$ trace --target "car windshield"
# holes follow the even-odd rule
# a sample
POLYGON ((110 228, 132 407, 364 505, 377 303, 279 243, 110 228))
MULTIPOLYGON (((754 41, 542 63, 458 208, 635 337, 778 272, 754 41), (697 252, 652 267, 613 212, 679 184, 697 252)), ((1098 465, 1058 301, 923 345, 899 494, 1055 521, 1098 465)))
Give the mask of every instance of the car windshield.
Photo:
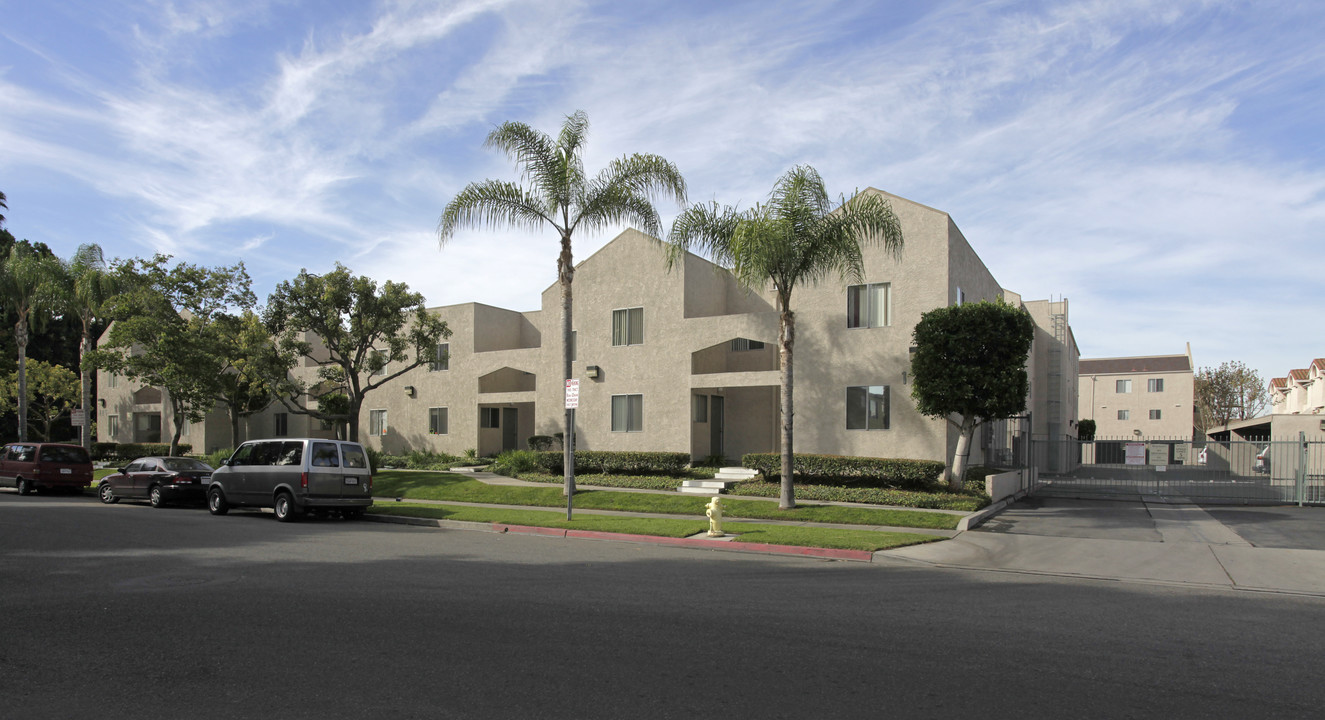
POLYGON ((80 447, 56 446, 47 446, 42 448, 40 455, 41 461, 47 462, 71 464, 89 463, 90 459, 86 451, 80 447))
POLYGON ((167 457, 160 460, 169 471, 198 471, 211 472, 213 468, 202 462, 192 458, 167 457))

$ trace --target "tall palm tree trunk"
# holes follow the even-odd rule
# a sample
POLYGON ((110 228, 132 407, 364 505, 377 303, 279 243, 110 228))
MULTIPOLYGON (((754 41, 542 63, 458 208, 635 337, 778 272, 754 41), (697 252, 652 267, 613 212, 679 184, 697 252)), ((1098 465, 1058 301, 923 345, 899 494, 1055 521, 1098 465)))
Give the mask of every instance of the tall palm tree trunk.
MULTIPOLYGON (((573 323, 573 296, 572 285, 574 270, 570 235, 563 235, 561 242, 561 251, 558 261, 558 275, 562 290, 562 334, 564 379, 568 380, 573 378, 572 333, 573 323)), ((567 519, 571 520, 572 510, 572 498, 575 492, 574 443, 574 411, 566 408, 563 441, 564 494, 567 498, 567 519)))
POLYGON ((21 316, 15 327, 15 336, 18 353, 17 388, 18 398, 17 409, 19 442, 26 442, 28 438, 28 409, 26 371, 26 347, 28 343, 28 322, 21 316))
POLYGON ((81 444, 90 454, 91 450, 92 436, 91 432, 94 415, 92 411, 91 386, 90 372, 87 367, 86 356, 92 349, 92 340, 90 334, 85 331, 80 352, 80 377, 81 405, 84 417, 84 421, 80 431, 81 444))
POLYGON ((794 409, 793 396, 794 378, 792 358, 795 332, 794 315, 790 310, 787 303, 783 303, 780 318, 779 341, 781 392, 781 478, 779 504, 780 509, 790 509, 796 506, 794 496, 793 432, 794 409))

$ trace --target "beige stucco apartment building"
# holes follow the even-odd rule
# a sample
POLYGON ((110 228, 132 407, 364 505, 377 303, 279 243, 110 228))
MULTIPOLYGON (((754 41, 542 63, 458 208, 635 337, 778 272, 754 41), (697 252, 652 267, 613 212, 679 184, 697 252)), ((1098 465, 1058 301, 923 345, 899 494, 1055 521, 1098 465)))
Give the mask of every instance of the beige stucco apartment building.
MULTIPOLYGON (((777 451, 779 421, 778 314, 770 293, 744 291, 728 272, 693 254, 668 271, 661 242, 627 229, 577 266, 574 283, 575 376, 580 382, 576 441, 579 449, 687 452, 695 458, 719 455, 735 461, 744 453, 777 451)), ((795 290, 795 452, 946 460, 956 442, 955 430, 948 423, 919 416, 910 395, 910 332, 924 311, 961 302, 1001 298, 1029 309, 1038 326, 1030 367, 1032 391, 1025 424, 987 429, 975 443, 973 462, 982 462, 986 451, 1008 451, 1011 435, 1030 433, 1075 434, 1077 349, 1068 325, 1066 300, 1025 302, 1017 294, 1003 291, 947 213, 869 188, 889 200, 901 223, 906 243, 899 259, 876 247, 866 248, 864 281, 850 286, 836 278, 795 290)), ((470 448, 483 455, 527 447, 530 436, 560 433, 564 417, 559 285, 554 283, 542 293, 542 309, 524 313, 471 302, 432 309, 455 333, 437 352, 437 361, 414 370, 365 398, 359 437, 389 452, 433 450, 459 454, 470 448)), ((249 436, 323 432, 303 416, 289 415, 279 429, 272 410, 252 419, 249 436)), ((122 395, 109 401, 127 408, 122 395)))
POLYGON ((1172 355, 1083 359, 1079 360, 1079 418, 1096 420, 1096 437, 1103 439, 1143 438, 1176 440, 1192 438, 1194 414, 1194 373, 1190 353, 1179 355, 1172 355))

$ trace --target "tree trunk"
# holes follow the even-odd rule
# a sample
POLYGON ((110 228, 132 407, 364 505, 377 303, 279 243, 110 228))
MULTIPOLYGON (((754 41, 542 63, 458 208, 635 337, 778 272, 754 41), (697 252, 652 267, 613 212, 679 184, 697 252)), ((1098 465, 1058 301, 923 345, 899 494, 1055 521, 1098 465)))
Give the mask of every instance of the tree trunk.
POLYGON ((172 419, 172 423, 174 430, 171 439, 168 452, 169 456, 174 456, 178 455, 179 438, 181 437, 182 424, 181 420, 184 414, 182 404, 177 402, 171 397, 172 419))
POLYGON ((357 397, 357 391, 353 391, 356 395, 350 398, 348 418, 347 421, 347 430, 348 440, 354 442, 359 442, 359 424, 361 407, 362 401, 357 397))
MULTIPOLYGON (((564 380, 573 379, 572 339, 573 335, 573 298, 572 285, 574 270, 571 248, 571 236, 563 235, 561 241, 561 250, 558 262, 558 275, 562 290, 562 335, 564 380)), ((567 521, 572 517, 573 496, 575 492, 574 441, 574 410, 566 409, 565 414, 565 425, 563 439, 564 494, 567 498, 567 521)))
POLYGON ((20 313, 20 318, 15 327, 15 337, 18 351, 17 392, 18 440, 25 443, 28 439, 27 417, 28 411, 26 371, 26 348, 28 341, 28 328, 25 316, 20 313))
POLYGON ((92 407, 90 371, 87 367, 85 359, 87 354, 92 350, 92 338, 85 325, 85 330, 80 351, 80 365, 81 405, 84 417, 84 422, 80 432, 81 443, 85 450, 91 452, 92 435, 91 431, 94 415, 92 407))
POLYGON ((781 482, 779 500, 779 509, 790 509, 796 507, 794 492, 793 432, 794 411, 793 394, 794 378, 792 361, 795 330, 795 315, 789 310, 788 303, 783 301, 780 319, 779 339, 781 394, 781 482))
POLYGON ((239 444, 240 418, 239 414, 233 405, 228 405, 228 411, 231 428, 231 435, 232 439, 231 448, 233 449, 238 448, 239 444))
POLYGON ((949 489, 954 492, 958 492, 962 490, 970 453, 971 442, 977 422, 975 418, 967 416, 963 418, 948 481, 949 489))

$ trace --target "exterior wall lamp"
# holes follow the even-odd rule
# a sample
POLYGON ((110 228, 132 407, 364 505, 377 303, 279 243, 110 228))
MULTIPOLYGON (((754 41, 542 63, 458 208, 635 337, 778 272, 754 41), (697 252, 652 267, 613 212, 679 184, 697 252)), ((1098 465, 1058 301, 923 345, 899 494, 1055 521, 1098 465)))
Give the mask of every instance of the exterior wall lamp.
POLYGON ((412 398, 416 396, 416 390, 414 386, 404 386, 405 395, 412 398))
POLYGON ((590 379, 600 379, 601 370, 599 366, 591 365, 586 367, 586 376, 590 379))

